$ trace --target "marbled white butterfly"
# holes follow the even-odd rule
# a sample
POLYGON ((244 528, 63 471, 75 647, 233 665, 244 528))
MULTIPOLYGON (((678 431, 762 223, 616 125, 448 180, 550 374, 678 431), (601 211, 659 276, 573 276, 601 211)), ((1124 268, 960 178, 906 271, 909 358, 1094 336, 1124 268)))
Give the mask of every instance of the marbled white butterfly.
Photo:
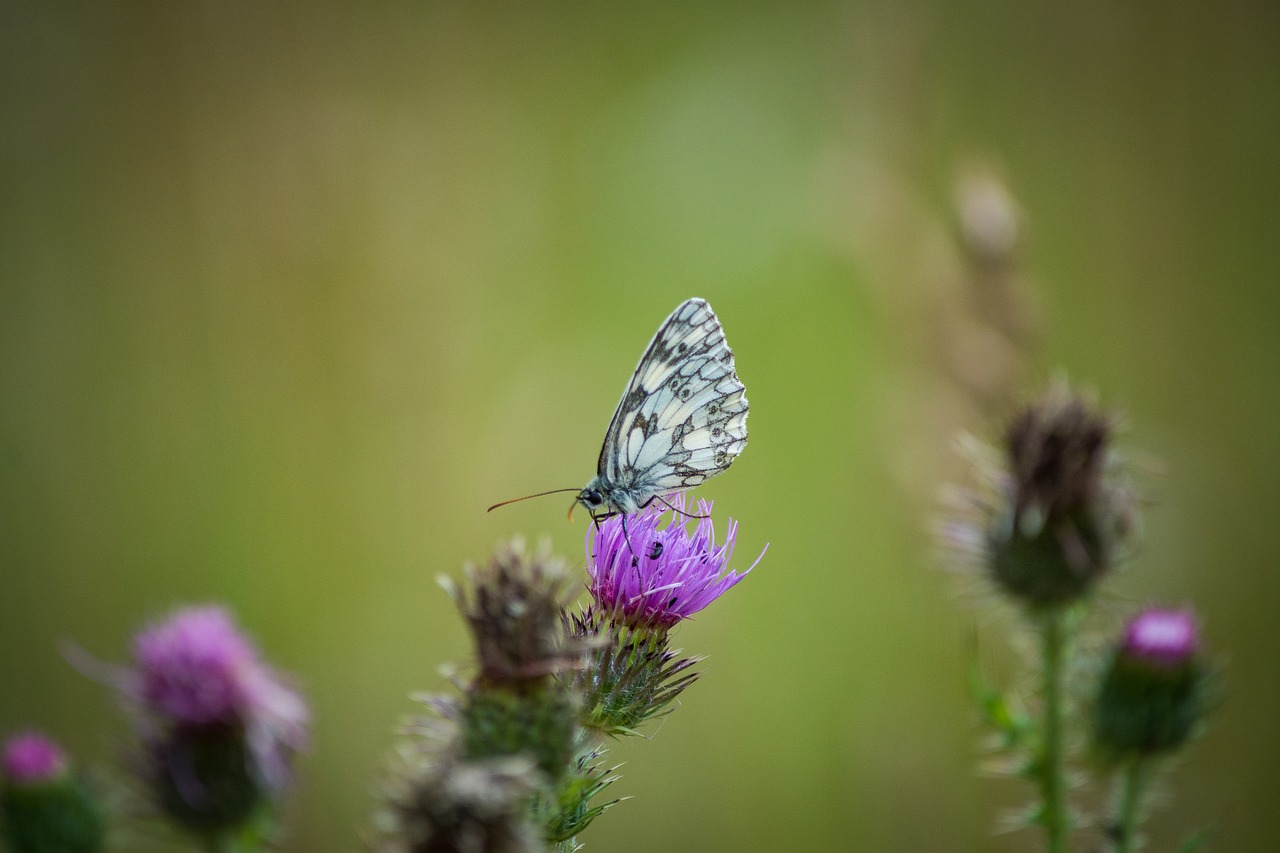
MULTIPOLYGON (((606 433, 598 460, 596 476, 581 489, 561 489, 527 497, 566 491, 578 491, 574 505, 583 504, 596 522, 612 515, 638 512, 666 495, 687 490, 726 470, 746 445, 748 402, 720 323, 707 302, 695 297, 680 304, 661 326, 645 352, 623 394, 606 433)), ((515 501, 505 501, 488 508, 493 509, 515 501)))

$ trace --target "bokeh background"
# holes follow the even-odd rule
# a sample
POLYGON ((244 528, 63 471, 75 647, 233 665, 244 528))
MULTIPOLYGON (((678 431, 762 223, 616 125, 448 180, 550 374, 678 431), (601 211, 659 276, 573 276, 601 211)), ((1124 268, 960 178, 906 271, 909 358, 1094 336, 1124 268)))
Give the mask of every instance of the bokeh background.
POLYGON ((1116 614, 1143 601, 1195 602, 1209 646, 1225 661, 1230 693, 1211 731, 1174 773, 1167 803, 1151 823, 1154 849, 1169 849, 1190 829, 1219 821, 1215 850, 1274 851, 1280 837, 1280 588, 1274 523, 1280 503, 1280 251, 1280 9, 1273 2, 1131 6, 1050 3, 402 4, 375 7, 12 3, 0 8, 0 732, 39 723, 91 765, 115 762, 124 721, 105 690, 66 664, 59 647, 70 640, 101 659, 123 660, 131 632, 180 602, 228 601, 274 663, 295 674, 314 707, 314 737, 288 817, 291 851, 357 850, 378 772, 413 690, 444 688, 438 665, 466 658, 468 640, 437 580, 519 532, 580 561, 585 518, 565 523, 566 495, 483 513, 500 498, 586 482, 622 385, 656 326, 682 298, 706 296, 723 320, 752 403, 750 446, 731 470, 699 492, 741 522, 740 557, 771 549, 752 577, 679 634, 686 651, 707 655, 704 678, 649 740, 622 744, 624 802, 584 836, 590 850, 1029 850, 1034 834, 992 835, 1000 811, 1027 799, 1018 782, 976 778, 978 730, 965 683, 975 653, 997 679, 1011 670, 1002 617, 979 611, 938 564, 931 536, 941 484, 964 477, 954 434, 992 435, 1012 404, 1063 373, 1127 416, 1125 438, 1149 496, 1146 545, 1102 598, 1116 614))

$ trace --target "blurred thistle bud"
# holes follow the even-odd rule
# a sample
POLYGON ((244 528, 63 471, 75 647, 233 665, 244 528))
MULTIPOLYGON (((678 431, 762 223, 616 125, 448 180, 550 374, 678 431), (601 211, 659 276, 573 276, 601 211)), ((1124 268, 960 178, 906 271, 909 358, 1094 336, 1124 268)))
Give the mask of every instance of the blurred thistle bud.
POLYGON ((1015 200, 1001 179, 989 168, 971 167, 960 174, 956 184, 954 198, 954 206, 960 234, 964 247, 977 262, 987 264, 1008 264, 1018 246, 1022 228, 1021 213, 1015 200))
POLYGON ((3 778, 0 782, 0 837, 4 842, 4 849, 17 853, 93 853, 104 847, 104 827, 102 813, 85 783, 71 772, 68 760, 59 746, 37 731, 28 731, 11 737, 5 744, 3 755, 3 778))
POLYGON ((467 690, 460 712, 462 753, 466 760, 523 754, 529 756, 550 779, 558 778, 570 764, 579 699, 564 689, 554 674, 583 665, 583 645, 566 637, 562 627, 562 612, 567 600, 567 576, 563 563, 544 553, 528 556, 518 542, 499 550, 486 565, 468 569, 466 589, 459 589, 444 581, 473 633, 480 672, 467 690))
POLYGON ((525 553, 522 543, 515 541, 499 550, 486 565, 466 569, 467 589, 458 589, 446 578, 440 579, 467 622, 473 637, 480 669, 479 678, 488 683, 516 688, 544 683, 558 670, 576 665, 582 651, 566 647, 560 626, 562 610, 568 596, 568 577, 563 562, 544 552, 532 556, 525 553))
POLYGON ((1016 416, 1006 430, 1002 452, 980 456, 977 466, 986 489, 965 489, 961 496, 966 515, 946 524, 943 537, 951 550, 986 568, 1000 589, 1032 608, 1058 608, 1084 597, 1115 564, 1136 529, 1133 495, 1111 450, 1113 422, 1061 384, 1016 416))
POLYGON ((545 853, 547 847, 540 832, 527 817, 529 801, 542 783, 543 777, 528 757, 518 756, 466 761, 450 754, 428 763, 401 784, 402 790, 394 795, 391 832, 378 849, 388 853, 545 853))
POLYGON ((522 693, 514 693, 502 688, 472 687, 463 708, 463 751, 468 758, 481 758, 520 755, 530 756, 549 779, 557 779, 567 768, 571 761, 576 719, 579 705, 575 697, 549 685, 543 689, 522 693))
POLYGON ((308 714, 304 701, 259 659, 257 650, 238 630, 228 612, 219 606, 179 609, 167 619, 144 630, 134 639, 135 668, 120 676, 118 684, 134 717, 143 750, 142 774, 162 813, 190 832, 210 838, 234 831, 254 818, 289 785, 292 755, 305 745, 308 714))
POLYGON ((1198 633, 1194 614, 1188 610, 1149 608, 1130 619, 1101 680, 1094 713, 1094 741, 1102 755, 1115 760, 1169 752, 1186 743, 1208 706, 1208 671, 1200 659, 1198 633))

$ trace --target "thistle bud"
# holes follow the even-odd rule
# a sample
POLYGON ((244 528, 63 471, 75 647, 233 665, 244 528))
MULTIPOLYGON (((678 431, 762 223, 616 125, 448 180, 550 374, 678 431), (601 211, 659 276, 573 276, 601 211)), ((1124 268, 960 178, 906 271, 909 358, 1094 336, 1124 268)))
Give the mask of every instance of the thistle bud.
POLYGON ((567 767, 571 759, 572 744, 578 703, 565 692, 549 687, 517 694, 504 689, 473 689, 464 707, 463 746, 464 754, 473 759, 523 754, 533 757, 537 767, 551 779, 557 778, 567 767))
POLYGON ((470 761, 448 756, 424 768, 420 775, 405 782, 405 790, 396 797, 389 835, 378 847, 380 853, 539 853, 548 849, 538 830, 527 817, 529 800, 539 788, 541 776, 531 762, 519 757, 470 761))
POLYGON ((467 568, 467 589, 456 589, 445 583, 471 630, 480 667, 480 679, 488 683, 518 688, 543 683, 556 671, 576 663, 577 651, 565 648, 560 628, 562 607, 566 600, 568 580, 563 562, 543 554, 528 556, 517 542, 503 548, 484 566, 467 568))
POLYGON ((16 853, 95 853, 103 848, 104 830, 101 811, 84 782, 72 773, 67 758, 58 746, 38 732, 29 731, 10 738, 5 745, 3 757, 3 779, 0 783, 0 835, 6 849, 16 853))
POLYGON ((1002 590, 1034 607, 1055 607, 1082 598, 1112 567, 1133 527, 1131 494, 1116 481, 1110 463, 1111 422, 1064 388, 1057 388, 1015 417, 1006 432, 1004 447, 1007 467, 984 535, 993 577, 1002 590))
POLYGON ((570 763, 578 705, 576 697, 564 689, 554 674, 582 665, 582 645, 566 642, 561 615, 566 599, 567 577, 562 563, 544 555, 528 556, 517 544, 500 550, 487 565, 467 571, 467 588, 452 593, 473 634, 480 672, 468 689, 461 710, 461 744, 464 759, 492 758, 522 754, 531 757, 548 778, 556 779, 570 763))
POLYGON ((972 169, 963 175, 957 184, 954 201, 963 246, 977 262, 989 265, 1008 264, 1018 245, 1023 225, 1017 203, 1001 180, 988 170, 972 169))
POLYGON ((1197 626, 1190 611, 1150 608, 1140 613, 1129 622, 1103 676, 1095 705, 1094 740, 1104 755, 1116 760, 1135 755, 1146 756, 1173 751, 1187 740, 1202 716, 1206 703, 1206 671, 1198 655, 1197 626))

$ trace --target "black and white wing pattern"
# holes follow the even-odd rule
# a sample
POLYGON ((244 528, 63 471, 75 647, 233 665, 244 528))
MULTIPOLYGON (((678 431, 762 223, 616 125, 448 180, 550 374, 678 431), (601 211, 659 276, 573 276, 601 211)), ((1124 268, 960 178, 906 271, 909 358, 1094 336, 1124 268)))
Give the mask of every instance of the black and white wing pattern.
POLYGON ((746 446, 748 402, 720 323, 707 302, 699 297, 682 302, 661 326, 640 361, 612 419, 601 450, 596 477, 583 493, 596 489, 609 511, 630 513, 645 507, 657 496, 689 489, 724 471, 746 446))

